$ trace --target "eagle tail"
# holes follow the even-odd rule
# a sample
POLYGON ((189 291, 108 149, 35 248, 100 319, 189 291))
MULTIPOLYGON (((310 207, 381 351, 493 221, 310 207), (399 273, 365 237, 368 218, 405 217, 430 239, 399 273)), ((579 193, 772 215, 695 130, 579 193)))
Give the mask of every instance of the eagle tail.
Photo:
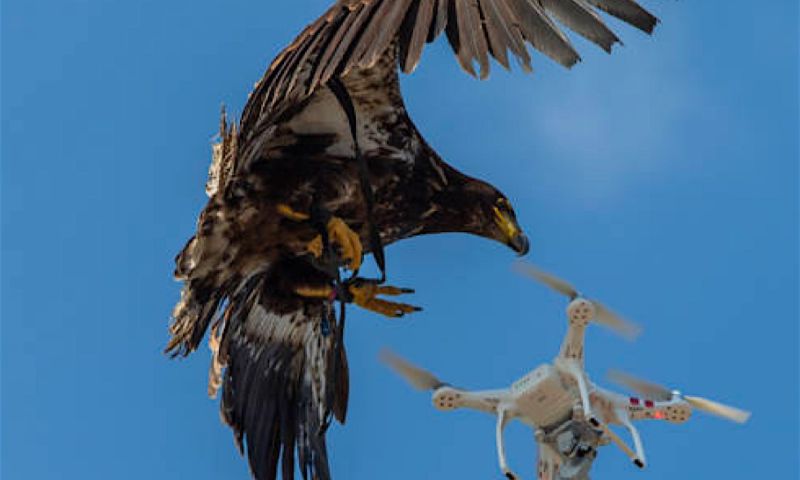
POLYGON ((222 420, 232 428, 236 445, 242 455, 246 453, 253 477, 257 480, 275 480, 280 469, 283 480, 292 480, 297 466, 304 479, 325 480, 330 478, 325 435, 331 416, 344 423, 349 386, 347 361, 344 347, 337 339, 337 321, 333 304, 327 300, 305 298, 294 294, 296 287, 328 284, 330 279, 300 259, 285 259, 240 283, 233 294, 226 298, 213 324, 209 342, 213 355, 209 376, 209 393, 213 395, 221 385, 222 390, 220 410, 222 420))

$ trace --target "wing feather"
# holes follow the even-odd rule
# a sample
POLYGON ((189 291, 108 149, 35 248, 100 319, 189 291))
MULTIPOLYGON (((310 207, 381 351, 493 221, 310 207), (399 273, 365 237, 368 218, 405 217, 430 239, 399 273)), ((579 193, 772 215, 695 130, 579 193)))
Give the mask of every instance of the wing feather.
POLYGON ((434 14, 435 0, 419 0, 415 19, 410 14, 407 21, 413 21, 409 28, 412 32, 410 37, 407 42, 401 42, 405 47, 406 54, 401 56, 402 68, 405 73, 411 73, 415 69, 419 62, 423 48, 429 32, 431 30, 434 14))
POLYGON ((633 0, 586 0, 591 4, 600 9, 634 26, 647 33, 652 33, 659 20, 633 0))
POLYGON ((353 68, 370 69, 382 55, 394 55, 404 72, 411 72, 418 64, 425 41, 434 41, 444 30, 461 67, 473 76, 484 78, 489 74, 491 56, 507 69, 509 65, 508 50, 526 70, 530 70, 530 58, 526 43, 568 68, 581 60, 578 53, 553 18, 608 51, 619 40, 596 13, 595 8, 604 11, 650 33, 658 20, 633 0, 340 0, 309 26, 273 61, 245 107, 240 129, 246 136, 252 130, 261 131, 312 94, 333 76, 346 76, 353 68), (390 47, 398 43, 396 51, 390 47))
POLYGON ((465 35, 462 31, 467 25, 464 12, 463 1, 451 2, 448 12, 448 22, 446 28, 447 37, 453 50, 455 51, 457 59, 462 68, 471 75, 477 76, 472 62, 475 56, 471 42, 465 42, 465 35))
POLYGON ((459 22, 459 28, 460 42, 463 47, 468 45, 470 50, 469 61, 471 64, 473 59, 477 60, 479 67, 479 78, 483 79, 488 77, 490 67, 488 55, 488 46, 484 26, 478 4, 478 0, 457 0, 457 18, 459 22))
POLYGON ((520 21, 521 29, 525 37, 535 48, 563 66, 571 67, 581 59, 565 35, 552 21, 540 5, 537 0, 512 0, 511 5, 520 21))
POLYGON ((328 59, 324 59, 320 62, 326 66, 320 70, 321 77, 312 79, 312 84, 319 82, 321 78, 331 78, 335 73, 336 68, 341 64, 343 58, 347 52, 352 47, 354 38, 361 30, 362 25, 369 17, 369 12, 371 5, 364 5, 360 11, 354 12, 347 17, 352 19, 352 23, 345 23, 340 29, 341 35, 341 39, 338 43, 328 59))
POLYGON ((428 42, 434 41, 445 29, 448 22, 449 7, 452 3, 452 0, 438 0, 437 4, 435 21, 431 26, 431 30, 428 37, 428 42))
POLYGON ((510 29, 513 24, 503 18, 498 8, 498 2, 491 0, 483 0, 481 4, 481 10, 485 18, 485 26, 490 48, 491 55, 506 69, 510 68, 507 51, 510 47, 516 55, 514 47, 515 40, 510 29))
POLYGON ((387 2, 384 0, 381 6, 390 5, 390 8, 381 9, 384 16, 376 19, 371 23, 370 28, 376 32, 375 38, 371 41, 366 41, 362 43, 368 47, 363 57, 358 60, 359 67, 364 68, 371 68, 375 63, 380 55, 384 53, 393 40, 407 13, 412 0, 394 0, 387 2))
POLYGON ((615 43, 619 42, 619 38, 609 29, 598 15, 584 0, 541 0, 546 11, 550 12, 562 23, 572 30, 598 45, 606 51, 610 53, 612 47, 615 43))

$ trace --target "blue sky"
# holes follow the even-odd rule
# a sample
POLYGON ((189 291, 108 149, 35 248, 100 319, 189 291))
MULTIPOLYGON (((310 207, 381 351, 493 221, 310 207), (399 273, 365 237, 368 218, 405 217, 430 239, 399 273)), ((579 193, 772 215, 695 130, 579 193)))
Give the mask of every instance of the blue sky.
MULTIPOLYGON (((645 327, 638 343, 628 343, 597 327, 587 333, 588 372, 601 383, 608 367, 622 368, 666 384, 753 410, 751 422, 743 427, 699 414, 686 425, 640 424, 650 465, 640 473, 613 447, 600 452, 593 478, 798 478, 798 6, 793 0, 708 2, 642 1, 663 19, 652 39, 614 21, 626 45, 609 56, 578 39, 585 61, 569 72, 538 55, 533 76, 496 70, 487 83, 462 74, 442 41, 427 49, 418 72, 402 80, 410 112, 429 142, 455 167, 493 182, 511 198, 532 240, 530 259, 570 280, 645 327)), ((2 478, 7 479, 247 478, 246 469, 206 392, 207 349, 183 361, 170 361, 161 354, 179 285, 171 279, 172 259, 191 232, 205 200, 203 189, 221 102, 240 112, 249 90, 273 56, 326 7, 324 0, 210 2, 5 0, 2 7, 2 478)), ((333 470, 337 479, 498 478, 491 418, 475 412, 436 413, 427 395, 411 390, 376 360, 378 350, 387 345, 458 385, 473 388, 501 387, 556 354, 565 326, 562 299, 511 272, 512 253, 483 239, 450 235, 410 240, 387 249, 392 282, 417 288, 414 301, 425 306, 425 312, 396 322, 353 310, 347 337, 352 389, 348 425, 330 429, 333 470)), ((513 424, 507 438, 511 465, 525 478, 534 478, 535 451, 531 432, 513 424)))

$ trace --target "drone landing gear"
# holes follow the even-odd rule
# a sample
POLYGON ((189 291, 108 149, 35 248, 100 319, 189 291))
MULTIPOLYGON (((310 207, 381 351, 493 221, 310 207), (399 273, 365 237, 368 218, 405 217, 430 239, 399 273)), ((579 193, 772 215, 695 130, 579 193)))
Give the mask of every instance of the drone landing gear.
POLYGON ((600 428, 601 423, 594 415, 591 406, 587 382, 582 371, 573 359, 564 359, 556 363, 558 368, 573 379, 577 385, 581 400, 581 410, 574 411, 596 428, 600 428))
POLYGON ((496 438, 497 450, 500 469, 506 478, 510 480, 515 480, 518 478, 509 467, 505 456, 503 432, 505 427, 510 419, 507 408, 499 407, 497 411, 496 438))
POLYGON ((630 432, 634 440, 636 451, 635 453, 608 425, 601 423, 599 427, 602 431, 605 437, 609 439, 623 451, 632 461, 638 468, 642 469, 646 466, 644 454, 640 438, 638 432, 631 422, 625 410, 617 410, 617 416, 621 422, 630 432))
POLYGON ((621 422, 629 431, 633 439, 636 452, 636 457, 631 459, 634 464, 642 470, 645 466, 645 456, 640 436, 638 431, 630 420, 628 413, 624 410, 618 410, 617 415, 621 422))

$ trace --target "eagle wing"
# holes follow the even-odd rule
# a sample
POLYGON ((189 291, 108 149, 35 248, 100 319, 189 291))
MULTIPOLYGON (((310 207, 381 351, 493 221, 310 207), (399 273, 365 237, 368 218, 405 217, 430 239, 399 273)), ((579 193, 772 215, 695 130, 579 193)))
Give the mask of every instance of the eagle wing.
POLYGON ((340 0, 306 29, 276 57, 254 90, 243 113, 241 125, 243 134, 271 124, 311 95, 334 76, 345 77, 352 69, 368 69, 373 67, 393 41, 397 40, 399 65, 408 74, 417 66, 425 42, 432 42, 444 31, 461 67, 473 76, 487 77, 489 71, 489 56, 494 57, 504 68, 509 68, 509 50, 526 71, 531 69, 531 59, 527 49, 527 43, 566 67, 571 67, 581 58, 554 19, 608 51, 620 40, 606 25, 595 10, 602 10, 648 33, 652 31, 657 22, 656 18, 632 0, 340 0))
POLYGON ((241 453, 246 450, 251 471, 255 479, 275 479, 280 465, 281 477, 286 480, 294 478, 295 464, 299 466, 304 478, 325 479, 330 477, 324 433, 331 413, 341 422, 345 419, 348 390, 348 377, 344 346, 337 343, 336 320, 331 302, 300 297, 294 294, 294 288, 301 285, 327 284, 328 280, 301 260, 282 260, 263 273, 243 281, 220 314, 219 321, 213 328, 211 345, 214 353, 210 372, 209 393, 213 395, 222 383, 221 417, 233 430, 236 443, 241 453))

